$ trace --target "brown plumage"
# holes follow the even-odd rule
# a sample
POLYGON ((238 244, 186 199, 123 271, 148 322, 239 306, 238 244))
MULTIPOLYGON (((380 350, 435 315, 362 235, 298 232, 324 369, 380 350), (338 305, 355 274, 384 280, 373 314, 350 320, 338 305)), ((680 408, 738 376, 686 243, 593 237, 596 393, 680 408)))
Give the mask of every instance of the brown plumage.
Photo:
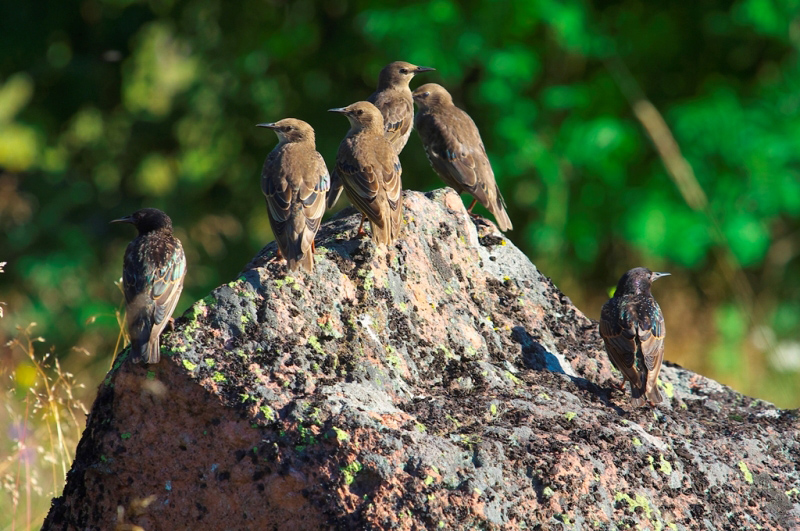
POLYGON ((645 398, 653 405, 660 403, 662 398, 657 386, 658 377, 664 354, 664 339, 666 331, 663 315, 657 302, 651 293, 652 282, 670 273, 653 272, 646 268, 640 267, 629 270, 620 279, 613 297, 603 305, 599 327, 609 358, 624 377, 620 389, 627 380, 630 384, 632 406, 637 407, 644 405, 645 398))
POLYGON ((314 129, 302 120, 287 118, 274 123, 257 124, 258 126, 272 129, 279 138, 279 143, 266 158, 262 172, 261 187, 266 200, 269 219, 280 253, 286 258, 288 270, 295 270, 301 266, 310 273, 313 267, 314 238, 319 228, 325 209, 326 194, 330 186, 330 177, 322 156, 316 151, 314 129))
POLYGON ((361 101, 343 108, 331 109, 329 111, 343 113, 349 120, 351 127, 338 149, 335 171, 340 177, 349 199, 362 214, 362 225, 364 216, 369 219, 372 230, 372 237, 376 245, 382 244, 389 245, 398 237, 402 226, 402 199, 401 168, 398 156, 384 136, 383 118, 377 108, 369 102, 361 101))
POLYGON ((421 86, 414 91, 413 98, 419 107, 415 120, 415 126, 425 148, 429 161, 436 172, 445 182, 459 193, 469 193, 475 199, 469 209, 470 215, 474 206, 478 201, 492 213, 501 231, 513 230, 513 226, 506 211, 506 205, 498 187, 487 155, 477 127, 468 114, 454 105, 451 95, 439 84, 430 83, 421 86))
POLYGON ((162 211, 152 208, 137 211, 129 216, 111 221, 134 224, 139 234, 126 248, 123 266, 123 288, 126 304, 126 324, 131 343, 131 357, 134 362, 144 361, 150 365, 160 361, 160 335, 168 323, 180 297, 186 271, 186 259, 181 243, 173 234, 171 219, 162 211))
POLYGON ((406 144, 411 133, 414 117, 413 99, 409 84, 414 75, 418 73, 436 70, 432 68, 418 66, 402 61, 396 61, 387 65, 381 70, 376 91, 368 97, 367 101, 375 105, 380 111, 384 120, 384 132, 396 153, 400 153, 406 144))
MULTIPOLYGON (((384 120, 384 133, 395 152, 399 155, 409 139, 414 121, 414 112, 412 95, 409 85, 412 78, 418 73, 436 70, 434 68, 418 66, 402 61, 395 61, 384 67, 380 72, 377 89, 366 99, 378 108, 384 120)), ((336 203, 341 192, 341 180, 334 169, 332 173, 332 185, 327 201, 328 208, 332 208, 336 203)))

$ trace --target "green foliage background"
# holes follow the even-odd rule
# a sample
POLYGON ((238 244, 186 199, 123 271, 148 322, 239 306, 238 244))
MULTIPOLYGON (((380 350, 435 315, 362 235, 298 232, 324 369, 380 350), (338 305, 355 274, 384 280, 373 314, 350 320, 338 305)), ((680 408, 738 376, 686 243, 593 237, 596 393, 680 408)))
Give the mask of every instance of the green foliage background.
MULTIPOLYGON (((179 313, 218 284, 229 281, 271 237, 259 185, 260 166, 277 139, 254 124, 290 116, 304 119, 316 127, 318 148, 330 165, 348 123, 325 110, 363 99, 373 90, 379 69, 389 61, 401 59, 438 69, 415 79, 411 87, 431 80, 445 85, 479 125, 516 230, 507 235, 591 317, 595 317, 622 272, 639 264, 674 273, 653 288, 665 311, 668 327, 667 358, 784 407, 800 406, 798 322, 800 315, 800 0, 678 2, 626 0, 594 3, 572 0, 512 0, 501 2, 330 0, 314 2, 191 0, 53 0, 0 4, 0 261, 7 261, 0 298, 8 304, 0 338, 14 336, 14 326, 37 321, 38 331, 75 370, 96 374, 108 365, 117 338, 122 254, 134 231, 107 222, 144 206, 160 207, 171 215, 188 254, 189 271, 179 313), (708 199, 707 209, 690 208, 631 106, 631 87, 659 109, 708 199), (92 353, 90 359, 73 353, 73 344, 92 353)), ((423 190, 440 187, 415 134, 402 155, 404 187, 423 190)), ((11 365, 24 362, 9 350, 1 354, 11 365)))

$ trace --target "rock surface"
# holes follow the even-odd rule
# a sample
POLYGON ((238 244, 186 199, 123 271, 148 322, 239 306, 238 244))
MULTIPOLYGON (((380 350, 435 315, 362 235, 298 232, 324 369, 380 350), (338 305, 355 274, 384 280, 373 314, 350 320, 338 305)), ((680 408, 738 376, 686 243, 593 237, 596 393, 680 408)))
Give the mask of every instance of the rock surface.
POLYGON ((786 529, 800 527, 800 426, 797 413, 746 397, 701 376, 668 364, 661 373, 667 401, 656 409, 631 410, 626 394, 610 388, 620 375, 613 374, 595 326, 492 225, 469 217, 455 192, 442 190, 426 194, 407 191, 404 234, 390 250, 377 249, 368 238, 355 238, 357 215, 336 218, 321 229, 314 275, 288 276, 271 243, 236 279, 195 304, 164 337, 162 362, 150 367, 130 363, 122 356, 99 389, 63 495, 54 502, 43 529, 288 529, 786 529))

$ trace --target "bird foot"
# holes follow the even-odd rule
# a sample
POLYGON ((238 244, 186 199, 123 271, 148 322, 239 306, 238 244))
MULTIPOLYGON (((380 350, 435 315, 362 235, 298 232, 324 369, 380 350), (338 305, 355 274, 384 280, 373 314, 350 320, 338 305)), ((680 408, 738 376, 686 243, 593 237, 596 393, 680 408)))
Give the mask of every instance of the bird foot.
POLYGON ((357 237, 362 237, 366 235, 366 233, 363 227, 366 217, 362 215, 361 221, 358 229, 356 233, 357 237))
POLYGON ((175 319, 172 317, 170 317, 162 333, 165 332, 173 332, 175 328, 175 319))
POLYGON ((612 382, 611 381, 611 386, 616 389, 621 391, 624 390, 625 382, 624 380, 618 383, 612 382))

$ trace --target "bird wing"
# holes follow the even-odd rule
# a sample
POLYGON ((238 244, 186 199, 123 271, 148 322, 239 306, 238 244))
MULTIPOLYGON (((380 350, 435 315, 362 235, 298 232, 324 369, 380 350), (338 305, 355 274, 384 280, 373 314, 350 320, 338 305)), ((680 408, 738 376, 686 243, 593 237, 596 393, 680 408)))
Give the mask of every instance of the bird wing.
POLYGON ((320 225, 321 220, 326 209, 326 197, 329 192, 331 184, 331 179, 323 158, 318 152, 314 151, 310 158, 310 166, 304 176, 303 184, 298 192, 298 198, 302 203, 306 229, 303 235, 302 247, 304 251, 309 250, 320 225))
POLYGON ((639 374, 635 366, 635 357, 637 349, 634 326, 628 317, 629 313, 624 310, 618 313, 618 303, 612 298, 602 307, 599 329, 601 335, 605 343, 607 351, 611 360, 620 372, 622 372, 626 379, 638 386, 640 381, 639 374))
POLYGON ((360 162, 354 153, 349 139, 345 139, 340 146, 338 153, 335 171, 343 182, 349 197, 359 210, 363 213, 373 222, 383 225, 382 212, 375 200, 383 185, 382 167, 376 165, 376 156, 364 156, 360 162))
POLYGON ((169 318, 174 311, 180 296, 186 271, 186 259, 181 243, 176 238, 172 238, 170 242, 165 242, 164 250, 156 258, 156 267, 150 295, 155 304, 153 314, 155 325, 151 334, 158 336, 169 318))
POLYGON ((284 146, 279 146, 270 153, 265 161, 262 171, 261 187, 265 197, 272 228, 276 239, 283 238, 286 228, 286 224, 291 214, 291 205, 295 191, 290 184, 289 173, 283 164, 285 152, 284 146))
POLYGON ((496 186, 493 172, 477 128, 471 118, 461 110, 454 107, 448 113, 430 115, 429 119, 419 121, 420 135, 424 126, 426 131, 423 141, 430 161, 437 173, 449 184, 458 183, 454 187, 458 192, 466 191, 485 205, 491 204, 491 196, 496 186))
POLYGON ((664 320, 658 305, 654 300, 645 302, 648 306, 647 311, 639 311, 642 316, 637 324, 637 333, 640 343, 645 365, 649 371, 653 371, 663 358, 665 331, 664 320))
POLYGON ((404 144, 403 139, 408 137, 413 123, 413 101, 410 97, 404 98, 397 95, 391 98, 381 93, 371 102, 380 110, 384 120, 384 124, 385 136, 392 146, 396 146, 400 143, 404 144))

